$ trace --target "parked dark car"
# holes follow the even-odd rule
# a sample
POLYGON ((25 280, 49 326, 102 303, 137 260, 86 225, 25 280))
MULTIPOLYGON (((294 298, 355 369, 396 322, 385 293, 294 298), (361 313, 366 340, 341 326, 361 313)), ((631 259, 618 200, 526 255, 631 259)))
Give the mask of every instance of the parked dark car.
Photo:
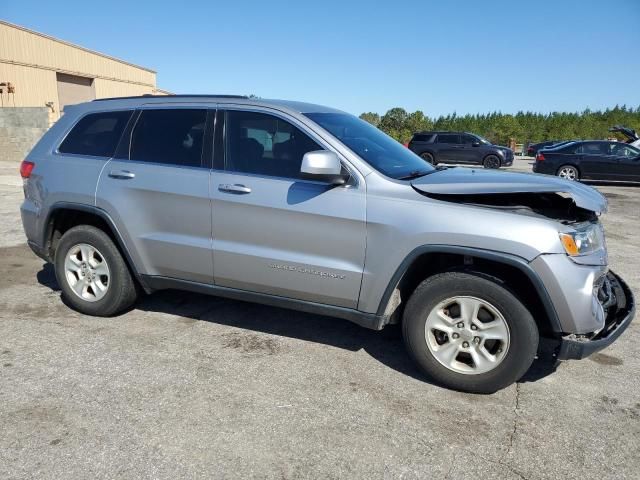
POLYGON ((552 141, 547 141, 531 144, 527 147, 527 151, 526 152, 528 156, 535 156, 538 152, 539 150, 543 148, 552 146, 560 142, 559 140, 550 140, 552 141))
POLYGON ((430 164, 447 163, 482 165, 486 168, 495 168, 512 165, 514 156, 513 151, 509 148, 495 145, 478 135, 466 132, 451 132, 447 131, 435 132, 417 132, 406 146, 430 164))
POLYGON ((538 152, 533 168, 533 172, 554 175, 571 180, 589 179, 594 180, 625 181, 640 181, 640 149, 622 142, 608 141, 577 141, 554 148, 544 149, 538 152))

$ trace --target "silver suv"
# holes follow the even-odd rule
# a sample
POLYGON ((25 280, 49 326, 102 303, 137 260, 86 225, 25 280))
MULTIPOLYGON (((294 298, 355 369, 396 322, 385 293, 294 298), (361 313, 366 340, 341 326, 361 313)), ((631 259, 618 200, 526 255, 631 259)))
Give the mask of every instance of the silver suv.
POLYGON ((442 385, 469 392, 493 392, 518 380, 533 363, 541 337, 555 339, 558 359, 580 359, 610 344, 626 329, 634 315, 634 299, 627 285, 607 268, 607 253, 599 215, 606 210, 606 200, 595 190, 582 184, 538 175, 432 166, 388 136, 350 114, 317 105, 229 96, 140 97, 95 101, 70 107, 35 147, 21 166, 25 198, 20 213, 31 250, 53 264, 64 299, 79 312, 108 317, 131 307, 139 293, 171 288, 183 289, 339 317, 375 330, 400 322, 407 350, 422 370, 442 385))

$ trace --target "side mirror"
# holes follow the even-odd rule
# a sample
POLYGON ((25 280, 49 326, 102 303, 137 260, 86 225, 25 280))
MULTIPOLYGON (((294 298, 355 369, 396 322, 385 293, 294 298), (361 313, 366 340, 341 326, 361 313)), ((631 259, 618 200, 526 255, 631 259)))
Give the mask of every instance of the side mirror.
POLYGON ((474 147, 478 147, 480 146, 480 142, 473 142, 472 145, 474 147))
POLYGON ((306 152, 303 157, 300 171, 304 177, 314 180, 325 181, 334 185, 341 185, 347 182, 348 174, 344 174, 340 160, 334 152, 323 150, 306 152))

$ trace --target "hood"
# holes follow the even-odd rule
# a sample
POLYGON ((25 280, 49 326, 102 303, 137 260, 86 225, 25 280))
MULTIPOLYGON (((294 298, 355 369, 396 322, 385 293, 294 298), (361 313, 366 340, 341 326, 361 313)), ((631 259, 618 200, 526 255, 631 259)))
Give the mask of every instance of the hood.
POLYGON ((627 138, 627 142, 630 143, 639 140, 640 138, 637 133, 633 129, 625 127, 620 125, 615 126, 610 128, 609 132, 617 133, 621 133, 623 135, 627 138))
POLYGON ((440 195, 474 195, 497 194, 532 193, 557 193, 569 196, 578 207, 600 214, 607 212, 607 201, 605 197, 593 188, 583 184, 555 177, 530 173, 520 173, 480 169, 462 168, 458 167, 438 170, 410 182, 414 188, 426 194, 440 195))

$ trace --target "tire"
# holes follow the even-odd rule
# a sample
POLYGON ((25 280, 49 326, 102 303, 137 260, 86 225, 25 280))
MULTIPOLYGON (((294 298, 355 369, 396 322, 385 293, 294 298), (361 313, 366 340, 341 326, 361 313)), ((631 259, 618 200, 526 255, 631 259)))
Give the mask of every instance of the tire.
POLYGON ((501 164, 501 162, 500 158, 496 155, 492 154, 488 155, 484 158, 483 163, 484 168, 489 169, 496 169, 500 168, 501 164))
POLYGON ((406 306, 402 323, 403 338, 409 354, 424 373, 443 386, 461 391, 475 393, 493 393, 512 384, 523 376, 531 365, 537 352, 539 337, 538 328, 531 314, 519 300, 498 279, 477 273, 447 272, 430 277, 422 282, 413 293, 406 306), (477 302, 481 307, 476 315, 463 315, 464 311, 476 311, 471 306, 477 302), (448 333, 438 329, 438 322, 447 327, 448 333), (504 341, 487 339, 491 335, 504 338, 504 341), (495 360, 489 361, 483 350, 495 360), (473 324, 464 319, 474 318, 473 324), (444 313, 445 317, 440 316, 437 312, 444 313))
POLYGON ((104 231, 90 225, 81 225, 69 229, 61 238, 55 253, 55 274, 65 302, 74 309, 84 314, 107 317, 121 312, 132 305, 137 297, 137 286, 122 256, 112 240, 104 231))
POLYGON ((557 169, 556 175, 561 178, 564 178, 571 181, 577 181, 580 179, 580 175, 579 171, 575 166, 567 164, 562 166, 557 169))
POLYGON ((436 164, 437 166, 437 162, 432 154, 428 152, 425 152, 420 155, 421 158, 430 164, 435 166, 436 164))

